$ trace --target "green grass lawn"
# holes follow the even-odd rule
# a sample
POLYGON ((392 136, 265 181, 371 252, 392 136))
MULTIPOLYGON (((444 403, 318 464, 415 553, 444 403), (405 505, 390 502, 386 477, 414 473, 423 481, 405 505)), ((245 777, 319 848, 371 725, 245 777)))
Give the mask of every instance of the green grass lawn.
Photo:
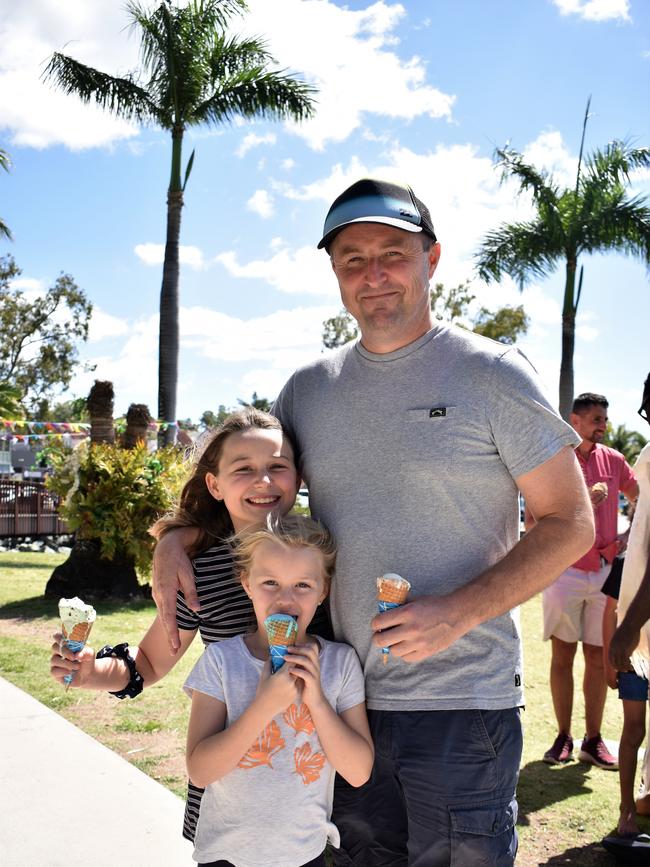
MULTIPOLYGON (((0 674, 92 735, 180 795, 184 794, 184 740, 190 703, 181 692, 182 682, 202 648, 198 639, 177 667, 160 683, 147 690, 138 700, 117 701, 105 693, 65 690, 48 675, 51 635, 59 627, 55 602, 41 598, 45 584, 54 566, 63 559, 59 554, 0 553, 0 674)), ((576 762, 560 767, 548 767, 540 759, 555 737, 555 726, 548 683, 550 647, 541 641, 541 600, 537 597, 522 607, 522 628, 525 640, 526 708, 523 717, 525 738, 519 792, 520 865, 612 865, 616 863, 597 842, 615 827, 619 797, 617 773, 607 772, 576 762)), ((98 618, 90 640, 94 647, 126 641, 136 644, 155 615, 154 603, 143 600, 126 604, 98 603, 98 618)), ((622 726, 621 706, 615 694, 608 694, 603 731, 604 738, 616 741, 622 726)), ((574 734, 577 740, 582 734, 583 718, 581 692, 582 662, 577 656, 574 734)), ((644 821, 645 830, 650 831, 650 822, 644 821)))

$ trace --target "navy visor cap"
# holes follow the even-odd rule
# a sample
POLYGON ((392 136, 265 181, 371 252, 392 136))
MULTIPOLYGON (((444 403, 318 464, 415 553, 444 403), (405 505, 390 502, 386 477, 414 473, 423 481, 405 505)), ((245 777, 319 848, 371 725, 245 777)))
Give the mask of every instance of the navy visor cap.
POLYGON ((318 245, 318 249, 327 249, 336 235, 346 226, 356 223, 378 223, 392 226, 414 233, 424 233, 431 237, 434 242, 437 240, 428 208, 415 195, 409 186, 370 178, 366 178, 358 181, 345 190, 332 204, 326 216, 322 238, 318 245))

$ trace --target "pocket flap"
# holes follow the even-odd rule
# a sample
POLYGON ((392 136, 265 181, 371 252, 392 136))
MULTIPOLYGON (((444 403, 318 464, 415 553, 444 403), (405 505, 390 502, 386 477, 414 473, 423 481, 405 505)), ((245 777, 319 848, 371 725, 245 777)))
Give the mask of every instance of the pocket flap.
POLYGON ((484 804, 480 806, 456 807, 449 807, 450 811, 452 827, 456 832, 487 836, 497 836, 509 830, 516 824, 517 816, 517 803, 515 799, 505 804, 484 804))

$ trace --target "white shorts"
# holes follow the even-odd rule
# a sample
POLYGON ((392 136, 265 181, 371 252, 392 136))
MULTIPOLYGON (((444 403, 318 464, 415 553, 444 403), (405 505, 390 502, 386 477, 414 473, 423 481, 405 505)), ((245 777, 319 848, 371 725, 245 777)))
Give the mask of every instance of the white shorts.
POLYGON ((598 571, 587 572, 571 567, 564 572, 552 585, 543 591, 544 641, 553 636, 569 643, 581 642, 602 647, 602 624, 606 598, 601 589, 611 569, 611 565, 607 564, 598 571))

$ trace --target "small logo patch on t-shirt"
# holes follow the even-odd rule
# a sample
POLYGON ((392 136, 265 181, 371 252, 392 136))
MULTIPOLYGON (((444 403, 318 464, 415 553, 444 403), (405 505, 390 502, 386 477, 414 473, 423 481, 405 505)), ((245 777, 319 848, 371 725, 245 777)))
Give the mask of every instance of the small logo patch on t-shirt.
POLYGON ((446 407, 434 407, 429 410, 429 418, 436 418, 445 417, 447 411, 446 407))
POLYGON ((516 673, 514 679, 515 683, 515 687, 520 687, 521 685, 521 678, 520 674, 516 673))

